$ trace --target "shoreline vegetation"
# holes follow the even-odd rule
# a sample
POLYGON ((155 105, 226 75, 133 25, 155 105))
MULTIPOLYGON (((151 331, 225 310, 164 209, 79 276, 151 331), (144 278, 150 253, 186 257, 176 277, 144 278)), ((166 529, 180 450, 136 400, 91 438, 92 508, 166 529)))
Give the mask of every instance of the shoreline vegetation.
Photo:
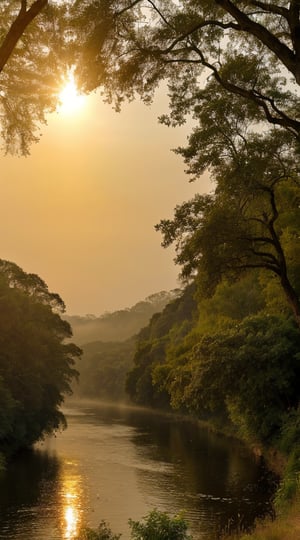
MULTIPOLYGON (((172 517, 165 513, 154 509, 147 514, 141 521, 128 520, 131 531, 130 540, 194 540, 188 533, 188 525, 182 512, 172 517)), ((122 534, 114 534, 110 527, 105 521, 101 521, 97 529, 83 528, 74 540, 119 540, 122 534)))
MULTIPOLYGON (((280 512, 275 520, 267 519, 257 522, 253 532, 249 533, 242 532, 232 533, 230 535, 222 534, 219 540, 299 540, 300 536, 300 497, 298 493, 290 507, 283 512, 280 512)), ((155 509, 143 518, 143 522, 135 522, 129 519, 129 524, 131 528, 131 540, 193 540, 193 536, 188 535, 188 525, 182 513, 171 518, 165 512, 160 512, 155 509)), ((119 540, 121 535, 113 533, 110 527, 106 522, 102 521, 97 529, 83 528, 75 540, 119 540)), ((216 540, 215 537, 210 540, 216 540)))
MULTIPOLYGON (((243 533, 238 535, 232 535, 227 539, 234 540, 299 540, 300 536, 300 451, 296 449, 292 452, 287 460, 286 466, 274 499, 275 516, 275 520, 266 519, 257 523, 253 532, 248 534, 243 533)), ((282 461, 280 465, 282 468, 282 461)))
POLYGON ((284 511, 278 513, 278 514, 274 520, 267 519, 257 523, 253 532, 251 533, 242 533, 232 534, 228 537, 224 537, 224 540, 299 540, 300 536, 300 493, 298 492, 297 496, 291 504, 289 508, 284 511))

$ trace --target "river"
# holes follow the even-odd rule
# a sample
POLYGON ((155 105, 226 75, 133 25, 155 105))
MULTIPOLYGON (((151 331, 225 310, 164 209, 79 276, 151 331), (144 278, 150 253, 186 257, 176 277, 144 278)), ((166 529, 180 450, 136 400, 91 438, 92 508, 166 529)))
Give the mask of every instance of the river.
POLYGON ((173 515, 183 509, 190 526, 190 530, 195 540, 206 540, 220 537, 220 530, 237 526, 249 528, 256 518, 270 512, 270 498, 275 486, 273 475, 267 471, 262 461, 257 459, 240 443, 212 433, 190 421, 141 409, 89 402, 71 403, 65 411, 68 422, 67 430, 47 439, 32 450, 20 455, 0 478, 0 539, 27 540, 74 540, 81 525, 97 526, 101 520, 105 520, 115 533, 122 533, 122 540, 128 540, 130 536, 128 517, 138 521, 154 507, 173 515))

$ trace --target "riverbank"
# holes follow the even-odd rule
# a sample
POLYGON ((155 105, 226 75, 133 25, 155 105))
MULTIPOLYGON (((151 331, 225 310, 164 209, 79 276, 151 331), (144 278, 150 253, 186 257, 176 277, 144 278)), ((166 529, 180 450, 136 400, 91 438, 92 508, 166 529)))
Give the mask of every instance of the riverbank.
POLYGON ((300 540, 300 492, 297 498, 292 504, 290 508, 281 515, 279 514, 274 521, 268 520, 258 523, 253 533, 232 535, 225 540, 300 540))
POLYGON ((116 406, 98 403, 74 406, 68 403, 64 411, 68 418, 68 429, 36 446, 34 450, 18 455, 13 462, 8 463, 7 470, 0 480, 0 532, 5 530, 5 537, 17 540, 39 540, 43 537, 59 540, 78 531, 80 527, 87 525, 95 530, 103 518, 116 534, 121 533, 124 540, 129 540, 128 518, 139 520, 154 508, 173 517, 182 510, 195 540, 208 538, 224 528, 229 523, 239 523, 242 514, 244 524, 250 527, 258 516, 267 515, 270 510, 270 499, 274 492, 273 478, 260 460, 255 460, 249 451, 238 442, 199 428, 194 422, 140 408, 116 406))
MULTIPOLYGON (((276 519, 267 519, 257 523, 253 533, 243 533, 230 535, 226 540, 300 540, 300 453, 299 446, 296 445, 286 462, 284 473, 281 476, 281 481, 274 498, 274 504, 276 512, 276 519)), ((281 466, 281 459, 279 463, 281 466)))
POLYGON ((256 444, 244 438, 241 439, 238 434, 225 426, 220 431, 215 424, 204 423, 208 429, 210 428, 216 433, 221 432, 224 436, 242 441, 258 457, 263 457, 269 469, 275 473, 281 479, 274 499, 275 519, 268 518, 257 522, 255 528, 252 533, 238 532, 234 532, 229 535, 225 534, 222 540, 300 540, 300 449, 298 441, 298 420, 292 427, 287 423, 286 428, 281 435, 281 439, 277 439, 276 443, 273 447, 265 448, 262 445, 256 444))

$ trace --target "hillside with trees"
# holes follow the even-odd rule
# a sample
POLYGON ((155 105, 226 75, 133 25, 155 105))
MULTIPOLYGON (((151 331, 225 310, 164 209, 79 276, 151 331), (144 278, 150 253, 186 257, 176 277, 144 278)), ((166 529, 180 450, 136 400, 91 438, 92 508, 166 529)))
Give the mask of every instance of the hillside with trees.
POLYGON ((77 343, 82 345, 96 341, 101 341, 105 342, 112 341, 124 341, 130 338, 134 335, 143 327, 147 325, 152 315, 163 310, 164 307, 180 293, 179 288, 172 291, 160 291, 149 296, 144 300, 137 303, 131 307, 112 312, 105 313, 98 317, 94 315, 81 316, 71 315, 65 315, 65 318, 72 327, 73 333, 77 343))
POLYGON ((83 352, 82 358, 77 362, 76 367, 80 375, 79 380, 73 387, 76 396, 94 398, 113 401, 123 401, 129 398, 124 390, 127 372, 132 368, 136 341, 136 334, 149 323, 150 319, 163 310, 166 305, 179 296, 180 292, 178 289, 169 292, 163 291, 151 295, 144 300, 129 308, 110 313, 106 313, 99 317, 93 316, 80 317, 76 316, 65 316, 72 328, 76 342, 81 344, 83 352))

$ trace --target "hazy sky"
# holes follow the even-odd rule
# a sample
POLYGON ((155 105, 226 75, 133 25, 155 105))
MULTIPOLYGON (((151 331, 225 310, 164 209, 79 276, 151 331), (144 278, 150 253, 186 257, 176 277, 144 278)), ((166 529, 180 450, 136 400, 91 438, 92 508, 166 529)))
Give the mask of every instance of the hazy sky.
POLYGON ((65 302, 69 314, 101 313, 130 306, 148 295, 161 290, 169 290, 177 286, 178 268, 173 264, 173 252, 160 247, 161 235, 154 230, 154 226, 160 219, 172 216, 175 205, 191 197, 195 191, 209 191, 208 182, 189 184, 181 158, 169 150, 185 142, 188 128, 174 130, 158 124, 157 116, 166 110, 166 101, 161 96, 150 109, 139 102, 126 106, 118 115, 96 95, 91 95, 79 111, 52 114, 40 142, 32 147, 31 155, 27 158, 1 157, 1 206, 0 210, 1 244, 1 258, 13 261, 26 271, 36 273, 45 280, 51 291, 59 293, 65 302))

